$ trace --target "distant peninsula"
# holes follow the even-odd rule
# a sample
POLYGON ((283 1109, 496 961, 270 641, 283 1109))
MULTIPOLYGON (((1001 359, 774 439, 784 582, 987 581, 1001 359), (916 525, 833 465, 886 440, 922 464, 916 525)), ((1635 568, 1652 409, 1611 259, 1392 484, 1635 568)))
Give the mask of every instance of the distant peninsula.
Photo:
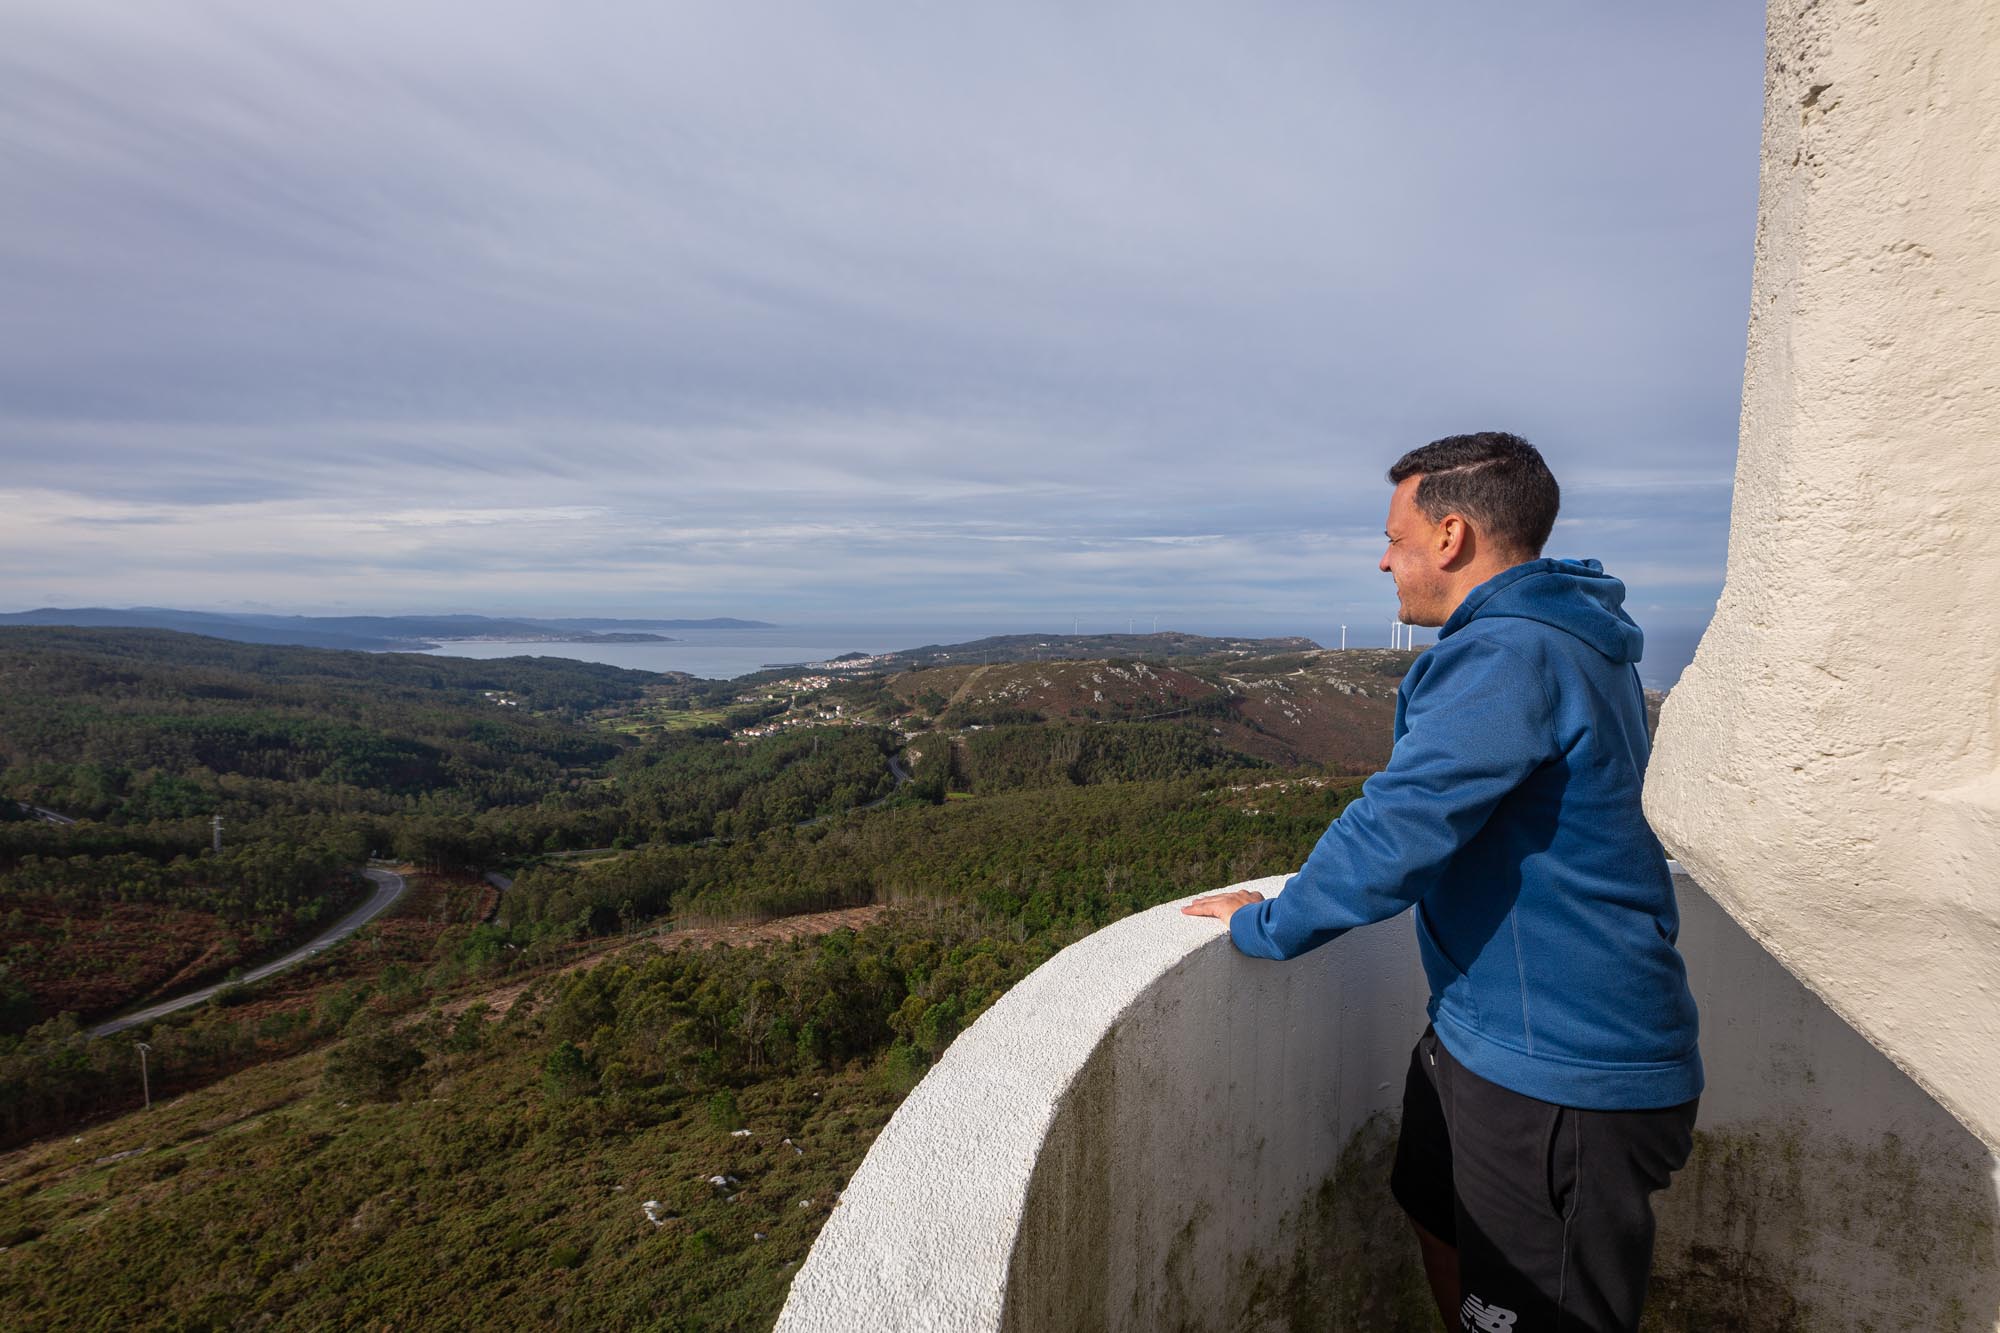
POLYGON ((674 642, 662 629, 747 629, 774 628, 764 622, 736 619, 498 618, 474 615, 397 616, 296 616, 205 612, 153 607, 125 608, 42 608, 24 612, 0 613, 0 625, 167 629, 240 642, 373 651, 423 651, 451 642, 630 643, 674 642))
POLYGON ((646 630, 770 629, 779 627, 768 622, 724 617, 702 619, 535 618, 531 623, 554 628, 592 632, 624 632, 646 630))

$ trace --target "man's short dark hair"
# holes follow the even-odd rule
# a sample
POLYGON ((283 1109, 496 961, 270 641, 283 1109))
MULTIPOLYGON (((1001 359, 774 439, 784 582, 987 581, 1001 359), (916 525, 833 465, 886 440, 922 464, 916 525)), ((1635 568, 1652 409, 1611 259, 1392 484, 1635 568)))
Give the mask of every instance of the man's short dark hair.
POLYGON ((1539 452, 1525 439, 1506 432, 1483 432, 1443 438, 1404 454, 1389 470, 1388 479, 1395 485, 1412 476, 1421 476, 1414 498, 1418 509, 1434 523, 1454 512, 1468 520, 1474 529, 1503 550, 1532 558, 1540 555, 1559 511, 1560 489, 1539 452))

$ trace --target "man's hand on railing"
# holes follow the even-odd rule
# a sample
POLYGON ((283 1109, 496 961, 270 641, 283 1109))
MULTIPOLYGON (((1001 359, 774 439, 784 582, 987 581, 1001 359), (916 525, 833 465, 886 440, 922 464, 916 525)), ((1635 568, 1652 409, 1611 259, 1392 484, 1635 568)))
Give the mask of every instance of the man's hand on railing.
POLYGON ((1264 894, 1255 890, 1236 890, 1197 898, 1182 908, 1182 913, 1193 916, 1209 916, 1225 922, 1240 908, 1264 900, 1264 894))

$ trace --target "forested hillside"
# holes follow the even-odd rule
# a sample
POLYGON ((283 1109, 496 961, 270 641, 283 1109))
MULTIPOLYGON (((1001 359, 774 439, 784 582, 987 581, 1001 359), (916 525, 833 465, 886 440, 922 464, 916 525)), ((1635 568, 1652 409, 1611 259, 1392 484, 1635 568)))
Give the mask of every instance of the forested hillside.
POLYGON ((15 1032, 69 1009, 93 1017, 164 987, 208 980, 327 925, 360 895, 353 871, 373 853, 434 867, 496 864, 497 859, 596 845, 756 832, 873 800, 892 788, 886 732, 845 729, 736 746, 725 727, 666 737, 647 747, 603 724, 602 714, 646 700, 706 701, 702 683, 559 659, 467 660, 246 645, 152 630, 0 629, 0 802, 13 817, 0 822, 0 1032, 15 1032), (19 801, 56 811, 78 822, 58 825, 23 816, 19 801), (213 816, 223 818, 223 852, 210 853, 213 816))
MULTIPOLYGON (((154 1112, 0 1159, 0 1243, 12 1244, 0 1319, 62 1323, 86 1309, 152 1310, 167 1321, 279 1320, 281 1327, 420 1320, 444 1288, 466 1325, 646 1326, 670 1311, 681 1329, 767 1329, 798 1261, 892 1107, 967 1023, 1053 950, 1119 914, 1200 888, 1293 867, 1354 788, 1301 782, 1247 794, 1188 781, 1040 790, 941 806, 887 807, 846 823, 540 870, 517 881, 514 925, 446 927, 424 963, 400 963, 378 980, 330 984, 251 1014, 223 1008, 155 1028, 156 1067, 263 1054, 268 1061, 154 1112), (765 947, 671 950, 672 937, 642 937, 605 961, 520 991, 580 947, 562 927, 614 902, 639 926, 647 913, 813 906, 792 896, 816 883, 818 901, 883 899, 895 905, 867 928, 765 947)), ((64 1095, 45 1080, 69 1068, 92 1105, 137 1095, 130 1049, 55 1029, 0 1057, 0 1081, 16 1099, 64 1095)))
POLYGON ((1312 651, 1260 656, 1239 654, 1158 662, 1124 659, 936 667, 893 675, 886 684, 894 697, 949 729, 1057 721, 1093 724, 1159 722, 1198 732, 1238 755, 1288 766, 1315 765, 1362 775, 1386 763, 1393 723, 1395 690, 1416 654, 1389 650, 1312 651))
POLYGON ((277 814, 356 811, 472 810, 539 799, 567 777, 606 762, 619 749, 618 738, 583 722, 593 710, 638 699, 657 678, 648 673, 557 659, 471 660, 239 644, 161 631, 0 629, 0 781, 8 793, 75 816, 121 825, 220 814, 230 820, 277 814))
POLYGON ((420 1322, 445 1288, 466 1324, 768 1328, 796 1264, 876 1130, 957 1033, 1034 965, 1084 932, 1161 901, 1296 866, 1358 786, 1352 757, 1302 764, 1316 745, 1350 757, 1341 729, 1386 728, 1399 654, 1044 663, 701 682, 544 659, 476 662, 246 646, 151 632, 0 631, 0 794, 80 821, 0 820, 0 1143, 46 1138, 0 1158, 0 1325, 60 1325, 116 1310, 121 1322, 298 1327, 420 1322), (89 1039, 82 1019, 305 938, 356 896, 355 871, 372 851, 396 859, 411 888, 392 910, 305 965, 145 1026, 154 1110, 130 1115, 144 1093, 128 1038, 89 1039), (224 852, 207 851, 213 813, 224 815, 224 852))

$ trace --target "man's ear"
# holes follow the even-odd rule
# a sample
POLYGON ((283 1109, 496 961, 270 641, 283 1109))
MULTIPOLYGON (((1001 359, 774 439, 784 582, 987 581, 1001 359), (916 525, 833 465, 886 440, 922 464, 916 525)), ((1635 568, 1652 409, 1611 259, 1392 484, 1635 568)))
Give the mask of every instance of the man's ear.
POLYGON ((1447 566, 1459 559, 1468 545, 1469 529, 1465 519, 1458 514, 1448 514, 1437 525, 1435 537, 1435 549, 1441 563, 1447 566))

